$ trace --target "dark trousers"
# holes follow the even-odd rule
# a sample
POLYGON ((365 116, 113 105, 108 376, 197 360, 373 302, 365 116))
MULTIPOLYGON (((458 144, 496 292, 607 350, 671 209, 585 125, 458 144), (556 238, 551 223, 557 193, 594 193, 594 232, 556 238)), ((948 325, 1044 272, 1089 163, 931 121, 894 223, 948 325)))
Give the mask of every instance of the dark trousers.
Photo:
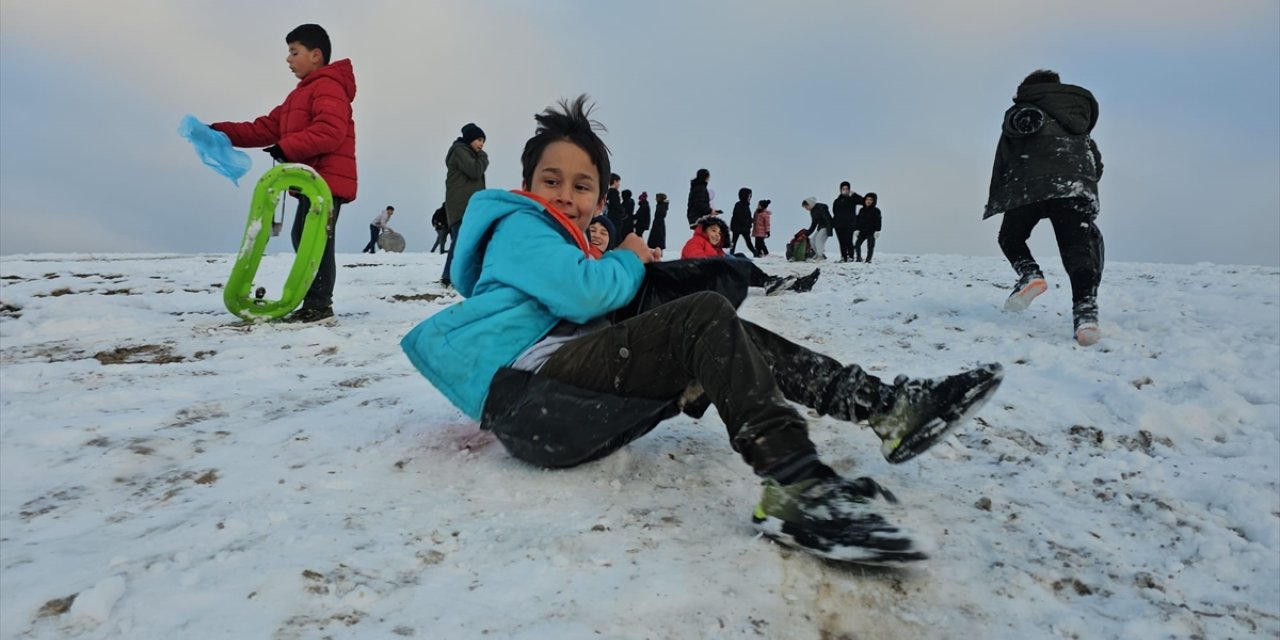
POLYGON ((861 260, 861 248, 865 240, 867 246, 866 261, 871 263, 876 243, 875 232, 867 231, 859 231, 857 240, 853 247, 853 256, 855 260, 861 260))
MULTIPOLYGON (((343 201, 335 199, 332 211, 326 226, 326 244, 316 276, 304 298, 301 309, 325 309, 332 306, 332 299, 336 276, 336 265, 334 253, 336 224, 343 201)), ((304 196, 298 195, 299 202, 291 230, 292 245, 296 251, 300 243, 309 209, 309 200, 304 196)))
POLYGON ((451 278, 450 271, 453 257, 457 242, 458 234, 461 224, 461 220, 457 223, 453 224, 447 228, 451 238, 450 245, 448 252, 441 279, 443 283, 451 283, 451 278))
POLYGON ((838 227, 835 231, 838 241, 840 249, 842 261, 853 260, 855 256, 854 243, 853 241, 854 229, 850 228, 844 229, 838 227))
POLYGON ((370 235, 371 239, 361 252, 365 253, 376 253, 377 241, 382 230, 377 226, 370 223, 370 235))
POLYGON ((793 343, 761 327, 739 319, 733 306, 720 294, 700 291, 567 343, 550 357, 538 374, 588 390, 621 396, 665 400, 675 398, 698 386, 719 412, 734 449, 759 472, 791 454, 814 451, 805 420, 786 400, 792 400, 827 415, 852 422, 865 419, 874 411, 885 409, 890 388, 855 365, 848 366, 793 343))
POLYGON ((1098 212, 1089 200, 1081 198, 1064 198, 1044 201, 1005 212, 997 240, 1004 254, 1019 275, 1041 271, 1026 243, 1039 220, 1048 218, 1052 224, 1063 265, 1071 282, 1073 302, 1091 301, 1095 298, 1104 266, 1104 246, 1102 234, 1094 222, 1098 212))
POLYGON ((757 257, 766 256, 770 253, 765 245, 765 237, 754 237, 754 252, 757 257))
POLYGON ((737 231, 731 231, 731 247, 729 253, 736 253, 736 245, 740 239, 744 240, 748 250, 752 252, 754 256, 756 251, 752 248, 749 234, 742 233, 737 231))
POLYGON ((435 252, 438 246, 441 253, 445 253, 447 249, 446 247, 449 234, 449 229, 446 227, 437 229, 437 237, 429 252, 435 252))

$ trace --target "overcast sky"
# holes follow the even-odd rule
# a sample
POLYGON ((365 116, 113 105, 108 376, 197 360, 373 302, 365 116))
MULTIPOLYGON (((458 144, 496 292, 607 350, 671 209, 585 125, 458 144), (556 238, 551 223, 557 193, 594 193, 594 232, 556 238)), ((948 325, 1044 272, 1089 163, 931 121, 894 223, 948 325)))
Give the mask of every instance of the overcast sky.
MULTIPOLYGON (((829 203, 845 178, 859 191, 878 191, 884 216, 881 251, 997 255, 998 220, 981 221, 1002 113, 1022 76, 1043 66, 1095 92, 1102 112, 1094 134, 1105 159, 1100 218, 1109 260, 1280 264, 1280 4, 1274 0, 1128 2, 1124 0, 935 2, 665 1, 253 2, 4 0, 0 7, 0 252, 232 252, 239 243, 254 182, 271 160, 253 149, 254 167, 238 188, 202 165, 175 129, 185 113, 207 121, 252 119, 274 108, 297 83, 284 63, 284 35, 298 23, 317 22, 329 29, 336 59, 351 58, 359 89, 354 106, 360 178, 359 198, 342 210, 337 250, 356 252, 367 240, 367 223, 388 203, 398 208, 391 225, 406 235, 411 250, 425 250, 434 239, 427 219, 443 199, 444 153, 462 125, 473 120, 488 133, 489 187, 518 188, 520 151, 533 129, 533 114, 560 98, 590 93, 625 189, 668 193, 673 201, 669 241, 677 250, 688 234, 681 226, 689 180, 700 166, 710 169, 718 207, 730 211, 739 186, 773 201, 775 247, 808 222, 799 202, 811 195, 829 203)), ((1032 240, 1042 263, 1057 265, 1051 227, 1045 223, 1032 240)))

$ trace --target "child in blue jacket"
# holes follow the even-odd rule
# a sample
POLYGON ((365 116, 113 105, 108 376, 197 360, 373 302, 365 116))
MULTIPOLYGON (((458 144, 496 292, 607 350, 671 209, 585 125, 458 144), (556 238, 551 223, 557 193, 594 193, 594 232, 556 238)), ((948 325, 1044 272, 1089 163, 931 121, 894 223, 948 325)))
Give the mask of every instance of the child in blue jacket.
POLYGON ((1002 380, 1000 365, 990 365, 942 379, 924 380, 899 376, 892 384, 800 346, 740 318, 725 297, 711 292, 694 293, 614 323, 610 314, 630 303, 645 282, 646 264, 661 255, 632 233, 603 255, 589 245, 584 231, 603 205, 610 174, 608 150, 596 133, 585 95, 535 116, 539 126, 522 153, 523 191, 480 190, 470 201, 452 265, 452 282, 464 299, 412 328, 401 344, 411 361, 450 401, 493 433, 514 456, 542 466, 567 467, 608 455, 682 410, 694 416, 714 402, 728 430, 732 446, 763 480, 764 493, 752 519, 768 537, 827 558, 861 562, 906 562, 926 557, 913 536, 882 518, 880 500, 894 501, 893 495, 869 478, 845 479, 819 460, 804 418, 788 399, 850 423, 867 422, 882 441, 882 451, 890 462, 902 462, 922 452, 987 401, 1002 380))

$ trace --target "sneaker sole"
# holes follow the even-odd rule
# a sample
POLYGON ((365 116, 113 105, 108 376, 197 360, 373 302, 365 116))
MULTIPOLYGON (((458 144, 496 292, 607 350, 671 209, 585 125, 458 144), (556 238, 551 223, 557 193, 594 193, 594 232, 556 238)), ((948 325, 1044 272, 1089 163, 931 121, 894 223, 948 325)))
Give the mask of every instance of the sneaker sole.
POLYGON ((1042 279, 1039 279, 1030 281, 1026 287, 1010 296, 1005 302, 1004 309, 1008 311, 1022 311, 1028 308, 1032 301, 1047 290, 1047 282, 1042 279))
POLYGON ((869 547, 833 544, 830 548, 825 549, 803 544, 784 529, 785 521, 771 516, 761 517, 753 515, 753 522, 762 535, 780 544, 824 559, 853 564, 877 566, 900 566, 928 559, 928 555, 915 547, 915 541, 905 531, 899 530, 900 536, 894 540, 907 540, 910 544, 910 548, 902 550, 880 549, 869 547))
POLYGON ((887 461, 892 464, 899 464, 907 461, 926 451, 960 424, 970 419, 989 401, 1003 381, 1003 368, 996 365, 995 375, 983 384, 972 388, 968 393, 969 402, 960 413, 939 416, 899 440, 887 440, 882 443, 881 451, 887 461))
POLYGON ((1097 343, 1100 339, 1100 331, 1097 324, 1090 323, 1086 323, 1077 328, 1075 335, 1077 343, 1081 346, 1091 346, 1097 343))

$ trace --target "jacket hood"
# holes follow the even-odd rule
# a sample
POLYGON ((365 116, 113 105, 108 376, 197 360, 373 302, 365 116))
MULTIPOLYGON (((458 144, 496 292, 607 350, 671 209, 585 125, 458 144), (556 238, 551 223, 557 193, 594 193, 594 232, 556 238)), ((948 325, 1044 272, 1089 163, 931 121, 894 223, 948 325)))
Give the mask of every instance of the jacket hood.
POLYGON ((342 59, 323 66, 309 74, 298 83, 299 87, 315 82, 323 78, 328 78, 337 82, 346 94, 348 101, 354 101, 356 94, 356 84, 352 65, 349 59, 342 59))
POLYGON ((563 214, 531 194, 495 189, 477 191, 471 198, 466 210, 466 224, 455 242, 453 263, 451 270, 453 284, 463 297, 470 297, 479 278, 492 228, 505 218, 518 215, 533 216, 545 219, 547 224, 558 229, 568 242, 577 246, 588 256, 599 257, 598 252, 593 252, 585 235, 563 214))
POLYGON ((1099 108, 1096 100, 1090 91, 1076 85, 1052 83, 1020 86, 1014 98, 1015 103, 1024 103, 1036 106, 1062 125, 1070 134, 1079 135, 1090 133, 1097 123, 1099 108))

